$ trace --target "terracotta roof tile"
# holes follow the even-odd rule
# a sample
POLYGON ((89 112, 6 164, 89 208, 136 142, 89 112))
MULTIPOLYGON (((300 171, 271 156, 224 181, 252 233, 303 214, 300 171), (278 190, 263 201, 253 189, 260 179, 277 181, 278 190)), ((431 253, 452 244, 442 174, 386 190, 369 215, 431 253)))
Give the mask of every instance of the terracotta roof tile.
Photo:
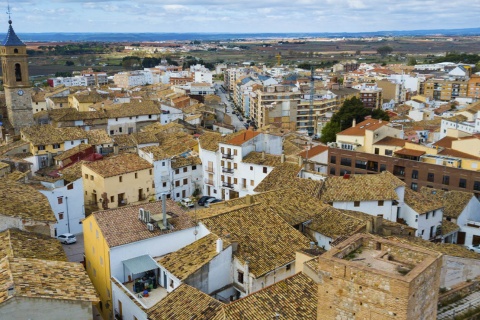
POLYGON ((389 122, 375 119, 370 119, 357 123, 355 127, 351 127, 336 134, 339 135, 346 135, 359 136, 363 136, 365 135, 365 131, 369 130, 372 131, 389 124, 389 122))
POLYGON ((263 154, 262 152, 255 152, 253 151, 243 158, 242 162, 252 164, 263 165, 273 167, 279 166, 281 163, 281 156, 277 155, 267 154, 268 153, 263 154))
POLYGON ((36 145, 45 145, 58 143, 62 143, 66 141, 86 139, 87 135, 83 129, 75 127, 69 127, 57 128, 50 125, 34 125, 36 126, 26 127, 21 129, 21 133, 26 138, 24 139, 36 145))
POLYGON ((239 146, 248 141, 251 139, 252 139, 260 134, 260 132, 256 131, 248 130, 244 130, 242 133, 242 134, 237 135, 231 139, 225 142, 226 144, 235 145, 239 146))
POLYGON ((105 144, 109 144, 113 143, 113 139, 109 136, 105 130, 101 129, 93 129, 95 130, 90 130, 85 133, 87 133, 88 143, 95 146, 98 145, 105 144))
POLYGON ((328 151, 328 147, 323 145, 318 145, 313 147, 307 151, 307 150, 304 151, 299 154, 302 158, 307 158, 309 159, 318 155, 326 151, 328 151))
POLYGON ((85 163, 82 165, 92 170, 101 176, 105 178, 137 171, 149 169, 153 168, 153 165, 136 154, 129 154, 127 153, 105 158, 94 162, 85 163))
POLYGON ((406 142, 405 140, 397 138, 391 137, 386 137, 382 139, 373 144, 376 145, 380 145, 395 146, 404 147, 406 142))
POLYGON ((92 145, 83 143, 68 150, 54 157, 54 160, 59 161, 61 161, 71 157, 79 153, 81 153, 88 149, 92 147, 92 145))
POLYGON ((427 196, 419 192, 414 191, 409 188, 405 188, 405 192, 404 199, 405 203, 409 206, 419 214, 421 215, 431 211, 443 208, 443 202, 442 200, 427 196))
POLYGON ((458 218, 470 201, 475 197, 473 193, 466 192, 460 191, 444 191, 444 190, 422 187, 420 191, 423 194, 429 197, 437 200, 443 202, 444 209, 443 214, 444 217, 458 218))
POLYGON ((162 201, 142 204, 95 212, 92 214, 97 222, 102 233, 110 248, 142 240, 159 236, 163 234, 170 233, 181 230, 190 228, 195 226, 193 219, 175 202, 171 200, 167 200, 166 205, 167 213, 171 215, 173 212, 173 217, 169 219, 169 224, 173 225, 175 229, 162 231, 157 228, 153 231, 148 230, 145 223, 138 219, 139 209, 142 208, 151 212, 151 215, 162 214, 162 201))

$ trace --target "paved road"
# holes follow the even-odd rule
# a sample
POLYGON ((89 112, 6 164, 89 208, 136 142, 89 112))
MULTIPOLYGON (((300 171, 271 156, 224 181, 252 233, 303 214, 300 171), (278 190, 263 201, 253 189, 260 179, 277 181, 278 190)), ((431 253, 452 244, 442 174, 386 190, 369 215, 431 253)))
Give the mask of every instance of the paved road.
POLYGON ((452 304, 443 307, 438 310, 437 319, 440 320, 447 320, 454 319, 455 317, 468 310, 480 306, 480 292, 475 292, 470 295, 452 304))
POLYGON ((246 128, 244 126, 245 120, 242 114, 243 121, 240 121, 238 117, 234 114, 233 113, 233 102, 229 102, 227 93, 222 91, 221 89, 221 85, 219 84, 214 84, 216 91, 216 95, 220 96, 222 102, 226 104, 227 108, 226 107, 227 114, 231 117, 232 121, 232 125, 238 130, 241 130, 246 128))
POLYGON ((76 234, 77 242, 74 244, 62 244, 63 247, 68 259, 68 261, 75 262, 81 262, 83 261, 84 249, 84 239, 83 234, 76 234))

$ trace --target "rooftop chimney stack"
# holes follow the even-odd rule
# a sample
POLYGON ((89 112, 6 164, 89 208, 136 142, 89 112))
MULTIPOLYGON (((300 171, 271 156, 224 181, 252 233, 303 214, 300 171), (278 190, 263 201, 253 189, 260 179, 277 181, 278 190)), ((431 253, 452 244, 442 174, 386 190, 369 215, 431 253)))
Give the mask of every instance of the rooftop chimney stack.
POLYGON ((162 199, 162 207, 163 221, 163 225, 166 229, 167 225, 167 221, 166 210, 166 193, 162 193, 161 197, 162 199))
POLYGON ((219 253, 223 250, 223 240, 220 238, 218 238, 216 242, 216 252, 219 253))
POLYGON ((356 125, 356 119, 353 119, 352 123, 352 127, 355 127, 356 125))

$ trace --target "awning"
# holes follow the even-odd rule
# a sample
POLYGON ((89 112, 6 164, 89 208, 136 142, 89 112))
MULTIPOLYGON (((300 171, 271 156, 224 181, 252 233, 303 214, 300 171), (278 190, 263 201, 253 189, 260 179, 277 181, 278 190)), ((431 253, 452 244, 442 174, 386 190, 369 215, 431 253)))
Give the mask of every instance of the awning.
POLYGON ((137 274, 158 268, 159 268, 158 264, 148 255, 144 255, 138 257, 122 261, 123 265, 133 274, 137 274))

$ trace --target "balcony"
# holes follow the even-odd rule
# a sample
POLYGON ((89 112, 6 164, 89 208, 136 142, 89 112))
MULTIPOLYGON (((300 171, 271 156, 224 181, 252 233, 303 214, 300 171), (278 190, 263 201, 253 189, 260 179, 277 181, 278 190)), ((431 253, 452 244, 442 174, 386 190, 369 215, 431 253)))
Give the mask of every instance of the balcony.
POLYGON ((223 182, 222 183, 222 187, 232 189, 234 189, 234 185, 233 183, 223 182))
POLYGON ((208 185, 214 186, 214 181, 206 178, 205 177, 204 182, 207 186, 208 185))
POLYGON ((232 174, 234 173, 234 169, 232 168, 228 168, 222 167, 222 171, 223 173, 232 174))
POLYGON ((222 154, 222 158, 225 159, 233 160, 233 154, 222 154))
POLYGON ((214 173, 214 168, 209 166, 205 166, 205 171, 210 173, 214 173))

